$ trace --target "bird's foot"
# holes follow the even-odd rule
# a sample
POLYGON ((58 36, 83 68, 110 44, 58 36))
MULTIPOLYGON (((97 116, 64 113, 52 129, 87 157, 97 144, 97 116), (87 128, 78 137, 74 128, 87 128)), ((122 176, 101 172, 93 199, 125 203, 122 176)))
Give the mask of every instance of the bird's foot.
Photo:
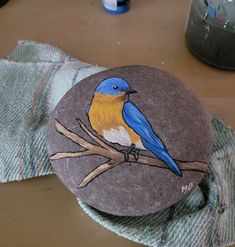
POLYGON ((140 150, 135 148, 129 153, 133 155, 136 161, 140 158, 139 157, 140 150))
POLYGON ((121 151, 124 155, 124 160, 126 163, 129 159, 129 152, 126 150, 121 150, 121 151))
POLYGON ((129 159, 129 154, 133 155, 136 161, 139 159, 139 154, 140 150, 135 148, 135 145, 133 144, 128 148, 120 151, 124 154, 124 159, 126 163, 129 159))

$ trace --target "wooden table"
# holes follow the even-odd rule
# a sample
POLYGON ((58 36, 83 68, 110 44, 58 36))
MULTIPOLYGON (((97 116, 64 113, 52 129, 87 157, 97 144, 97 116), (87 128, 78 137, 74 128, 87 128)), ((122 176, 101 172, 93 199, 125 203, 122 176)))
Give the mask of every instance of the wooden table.
MULTIPOLYGON (((28 39, 46 42, 57 46, 80 60, 99 65, 109 67, 132 64, 143 64, 158 67, 174 74, 181 79, 199 95, 211 113, 216 115, 233 128, 235 127, 235 72, 221 71, 208 66, 197 59, 189 52, 185 45, 184 35, 188 4, 187 0, 176 1, 166 0, 134 0, 130 12, 117 16, 106 14, 101 8, 100 0, 72 0, 68 1, 60 0, 10 0, 8 4, 0 9, 0 57, 6 56, 16 44, 17 40, 28 39)), ((0 247, 7 247, 76 246, 88 247, 93 246, 99 247, 108 246, 116 247, 123 246, 142 246, 118 236, 108 231, 89 218, 78 206, 75 198, 61 183, 55 175, 18 182, 0 185, 1 202, 0 207, 0 247)))

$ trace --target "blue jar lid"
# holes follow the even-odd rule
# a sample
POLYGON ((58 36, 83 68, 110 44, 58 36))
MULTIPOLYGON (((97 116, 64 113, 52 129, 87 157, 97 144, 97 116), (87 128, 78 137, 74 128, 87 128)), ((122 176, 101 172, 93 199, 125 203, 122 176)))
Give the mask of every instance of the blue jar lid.
POLYGON ((130 0, 103 0, 103 7, 105 11, 111 14, 120 14, 125 12, 129 10, 130 6, 130 0))

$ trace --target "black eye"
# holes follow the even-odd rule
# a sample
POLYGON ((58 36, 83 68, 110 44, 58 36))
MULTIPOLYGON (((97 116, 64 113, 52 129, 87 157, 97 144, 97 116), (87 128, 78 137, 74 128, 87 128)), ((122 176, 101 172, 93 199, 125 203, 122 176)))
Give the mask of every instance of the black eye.
POLYGON ((113 89, 118 89, 118 87, 119 86, 115 85, 114 84, 113 89))

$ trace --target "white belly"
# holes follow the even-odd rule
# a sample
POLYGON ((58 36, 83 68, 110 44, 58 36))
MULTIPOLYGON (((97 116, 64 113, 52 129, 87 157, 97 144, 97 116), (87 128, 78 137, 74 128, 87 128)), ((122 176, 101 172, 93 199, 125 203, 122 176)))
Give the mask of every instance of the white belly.
MULTIPOLYGON (((112 128, 106 131, 103 131, 103 137, 107 140, 112 143, 117 143, 123 146, 130 146, 133 144, 129 135, 125 128, 123 126, 119 126, 116 129, 112 128)), ((135 143, 136 147, 136 148, 145 150, 145 148, 140 140, 138 143, 135 143)))

